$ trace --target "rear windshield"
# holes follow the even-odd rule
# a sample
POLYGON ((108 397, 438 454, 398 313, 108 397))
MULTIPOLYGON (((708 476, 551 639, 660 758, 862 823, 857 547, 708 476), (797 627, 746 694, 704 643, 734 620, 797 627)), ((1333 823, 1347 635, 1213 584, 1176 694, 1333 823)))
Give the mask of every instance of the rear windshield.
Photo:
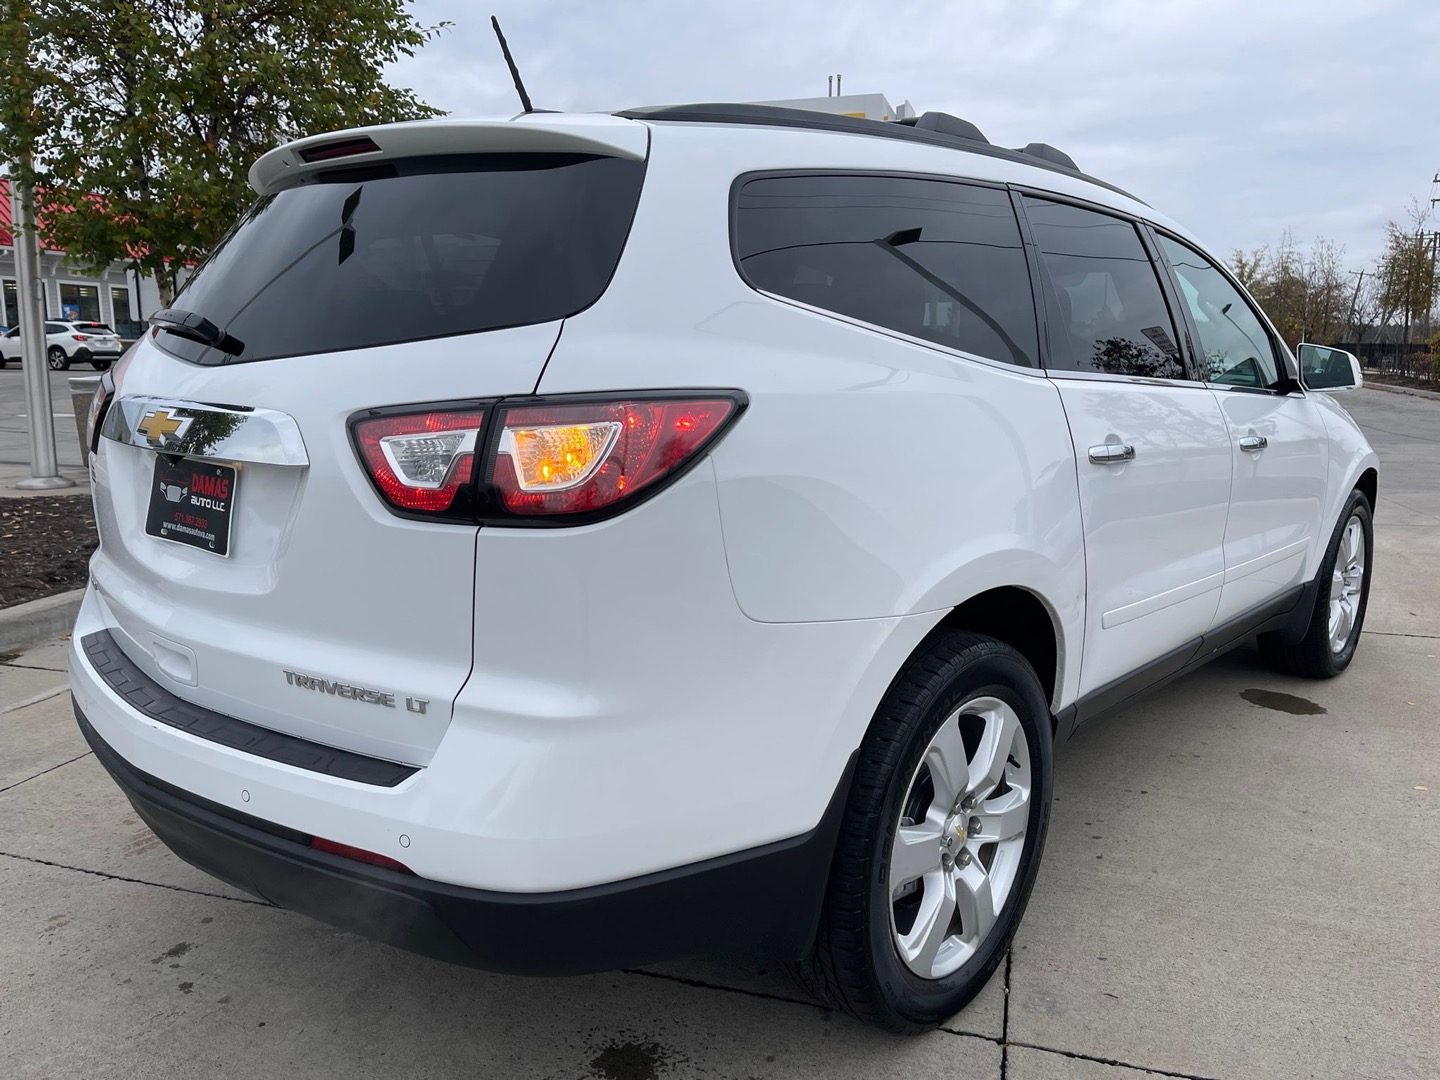
POLYGON ((98 323, 77 323, 75 325, 78 330, 84 331, 108 333, 113 333, 110 327, 104 324, 98 323))
POLYGON ((364 168, 331 170, 306 183, 259 200, 184 286, 173 306, 204 317, 231 335, 233 355, 164 331, 157 338, 165 348, 194 363, 221 364, 345 350, 545 322, 575 314, 599 299, 615 269, 638 201, 644 168, 643 162, 585 155, 509 154, 413 159, 364 168))

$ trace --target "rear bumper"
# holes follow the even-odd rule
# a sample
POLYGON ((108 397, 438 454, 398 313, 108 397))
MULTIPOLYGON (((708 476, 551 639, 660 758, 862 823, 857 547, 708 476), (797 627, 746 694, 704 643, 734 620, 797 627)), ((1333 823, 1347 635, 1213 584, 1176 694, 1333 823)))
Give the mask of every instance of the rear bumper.
POLYGON ((95 754, 148 826, 182 859, 244 891, 341 928, 438 959, 505 973, 543 975, 580 974, 693 955, 747 951, 786 959, 804 955, 814 936, 851 773, 848 767, 818 827, 803 836, 684 867, 605 885, 550 893, 505 893, 447 885, 315 850, 306 835, 274 826, 188 794, 131 766, 92 728, 77 702, 76 720, 95 754))

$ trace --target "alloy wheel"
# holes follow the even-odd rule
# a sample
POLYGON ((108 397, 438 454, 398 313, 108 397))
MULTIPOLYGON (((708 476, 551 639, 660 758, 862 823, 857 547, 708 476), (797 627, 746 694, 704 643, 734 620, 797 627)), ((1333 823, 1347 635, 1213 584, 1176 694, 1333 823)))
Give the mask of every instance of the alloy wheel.
POLYGON ((939 979, 953 972, 974 955, 993 928, 1015 884, 1025 844, 1033 782, 1029 744, 1015 710, 999 698, 977 697, 960 706, 941 724, 926 749, 908 787, 891 847, 889 882, 891 930, 897 953, 909 970, 924 979, 939 979))
POLYGON ((1352 515, 1346 525, 1336 557, 1332 576, 1328 627, 1331 650, 1337 654, 1342 653, 1348 645, 1358 612, 1366 569, 1366 544, 1363 524, 1358 516, 1352 515))

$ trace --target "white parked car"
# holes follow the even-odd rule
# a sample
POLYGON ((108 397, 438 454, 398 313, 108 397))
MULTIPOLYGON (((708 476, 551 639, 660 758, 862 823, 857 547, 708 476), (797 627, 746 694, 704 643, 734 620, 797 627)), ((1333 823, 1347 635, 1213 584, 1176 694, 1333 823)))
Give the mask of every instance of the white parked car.
MULTIPOLYGON (((69 322, 47 321, 45 325, 46 333, 46 357, 48 368, 58 371, 68 370, 74 362, 88 362, 96 370, 104 370, 120 357, 122 351, 120 337, 106 324, 91 322, 69 322)), ((23 360, 19 326, 7 330, 0 338, 0 368, 12 361, 19 363, 23 360)))
POLYGON ((1183 228, 1041 145, 1007 151, 940 113, 896 125, 749 106, 683 106, 610 116, 533 114, 509 120, 439 120, 308 138, 267 153, 249 173, 260 200, 103 386, 92 412, 94 502, 101 536, 69 663, 83 733, 145 821, 185 860, 270 901, 429 955, 506 972, 573 973, 737 949, 785 958, 821 997, 891 1031, 938 1025, 982 988, 1006 951, 1032 887, 1049 817, 1053 747, 1086 721, 1258 634, 1264 656, 1281 671, 1328 678, 1352 662, 1369 590, 1377 457, 1331 393, 1360 383, 1348 353, 1297 360, 1223 265, 1183 228))

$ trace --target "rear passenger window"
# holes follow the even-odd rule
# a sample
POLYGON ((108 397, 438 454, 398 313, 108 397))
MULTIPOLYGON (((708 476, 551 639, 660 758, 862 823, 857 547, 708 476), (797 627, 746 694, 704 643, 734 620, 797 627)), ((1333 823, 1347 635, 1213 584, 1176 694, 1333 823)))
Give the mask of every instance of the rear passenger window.
POLYGON ((1048 282, 1051 332, 1047 366, 1061 369, 1156 378, 1187 379, 1172 320, 1155 269, 1132 223, 1082 208, 1026 197, 1025 206, 1048 282))
POLYGON ((1037 336, 1033 297, 1017 221, 1007 192, 946 181, 891 177, 833 175, 754 179, 744 184, 737 199, 735 251, 744 278, 755 288, 962 351, 1019 365, 1036 366, 1037 336))

